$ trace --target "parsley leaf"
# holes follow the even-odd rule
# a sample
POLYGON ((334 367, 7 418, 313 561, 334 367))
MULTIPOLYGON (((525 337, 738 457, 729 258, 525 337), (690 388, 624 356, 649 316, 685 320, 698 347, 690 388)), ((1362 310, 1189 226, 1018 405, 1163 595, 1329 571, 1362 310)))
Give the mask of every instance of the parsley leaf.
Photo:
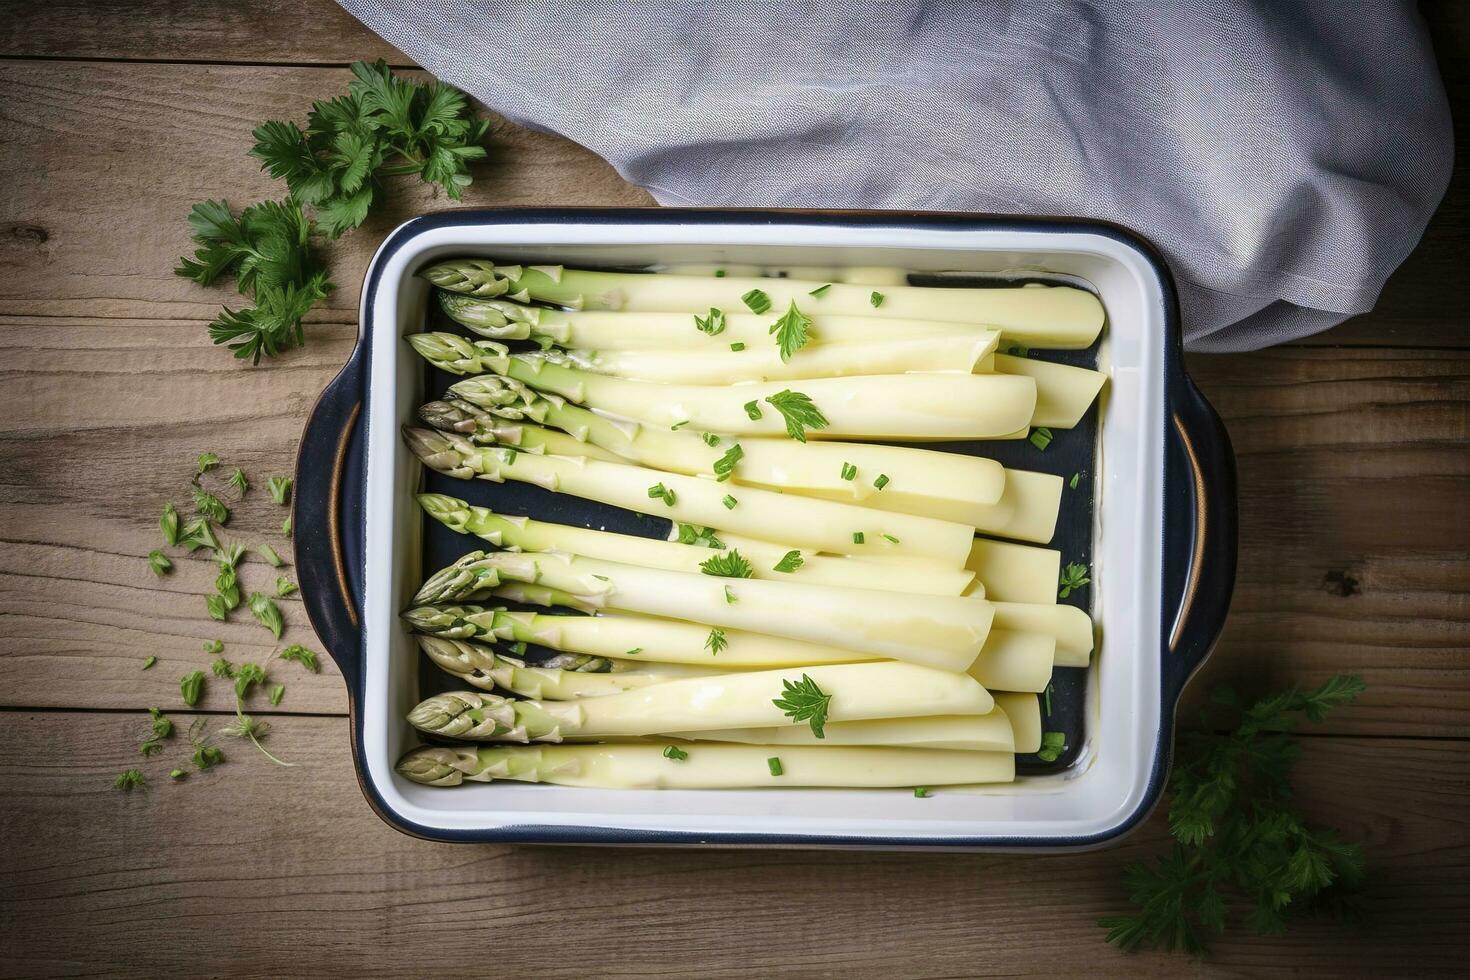
POLYGON ((713 472, 718 482, 724 482, 729 479, 739 461, 743 458, 744 452, 740 444, 736 443, 726 450, 722 457, 713 463, 713 472))
POLYGON ((870 296, 870 303, 875 309, 881 306, 885 297, 881 292, 873 291, 870 296))
POLYGON ((731 549, 729 552, 712 556, 700 564, 701 571, 705 574, 713 576, 735 578, 751 578, 753 574, 752 564, 735 549, 731 549))
POLYGON ((1038 759, 1044 762, 1054 762, 1066 748, 1066 737, 1064 732, 1047 731, 1042 733, 1041 746, 1037 753, 1038 759))
POLYGON ((696 327, 699 331, 710 336, 715 336, 723 332, 726 328, 726 321, 725 314, 719 309, 711 307, 707 317, 701 317, 695 313, 694 318, 696 327))
POLYGON ((268 479, 267 484, 268 491, 274 503, 278 505, 285 505, 290 495, 293 481, 290 477, 282 476, 273 476, 268 479))
POLYGON ((716 628, 712 628, 704 645, 704 649, 709 649, 713 655, 717 655, 728 646, 726 635, 722 629, 716 628))
POLYGON ((1045 427, 1039 427, 1032 430, 1028 438, 1032 445, 1041 451, 1045 451, 1053 440, 1054 436, 1050 429, 1045 427))
POLYGON ((196 670, 181 678, 180 683, 181 696, 186 705, 193 706, 197 703, 201 695, 205 677, 203 671, 196 670))
POLYGON ((170 502, 165 504, 159 523, 166 544, 173 546, 180 544, 180 517, 174 505, 170 502))
POLYGON ((799 442, 806 442, 806 432, 807 428, 820 430, 828 426, 829 422, 806 394, 786 389, 764 400, 778 410, 784 418, 788 435, 799 442))
POLYGON ((742 301, 754 314, 764 314, 772 308, 772 302, 768 294, 758 288, 753 288, 741 296, 742 301))
POLYGON ((804 559, 800 550, 793 550, 786 552, 773 568, 774 571, 786 573, 794 572, 804 564, 804 559))
POLYGON ((297 662, 313 673, 319 672, 320 668, 318 656, 315 652, 299 644, 293 644, 279 652, 278 656, 284 660, 297 662))
POLYGON ((256 619, 271 632, 274 638, 279 639, 284 625, 280 610, 270 598, 259 592, 253 592, 249 598, 249 608, 256 619))
POLYGON ((676 497, 675 493, 672 489, 668 488, 661 482, 660 482, 648 488, 647 495, 651 499, 661 499, 668 507, 673 507, 676 502, 676 497))
POLYGON ((666 745, 662 753, 664 757, 674 761, 682 761, 688 759, 688 752, 674 745, 666 745))
POLYGON ((249 481, 242 468, 236 467, 226 482, 237 491, 242 499, 248 490, 250 485, 249 481))
POLYGON ((148 558, 149 567, 155 575, 161 577, 172 568, 172 562, 161 550, 155 549, 149 553, 148 558))
POLYGON ((798 681, 783 680, 782 697, 775 699, 771 702, 793 720, 794 724, 808 722, 815 737, 821 739, 825 737, 824 726, 827 719, 831 695, 824 692, 805 672, 798 681))
POLYGON ((1069 562, 1062 571, 1059 577, 1059 598, 1068 598, 1073 591, 1078 590, 1090 583, 1090 578, 1086 575, 1087 566, 1081 563, 1069 562))
POLYGON ((196 512, 221 525, 228 523, 230 513, 228 509, 219 498, 199 487, 195 487, 192 491, 196 512))
POLYGON ((130 792, 135 788, 143 788, 146 784, 146 779, 141 771, 137 769, 127 769, 116 777, 113 784, 114 788, 124 792, 130 792))
POLYGON ((770 327, 769 332, 776 336, 782 362, 788 362, 793 354, 808 343, 811 319, 800 311, 793 300, 790 304, 787 312, 770 327))
POLYGON ((699 545, 705 547, 722 550, 726 547, 718 538, 713 528, 683 523, 677 523, 677 539, 680 543, 699 545))

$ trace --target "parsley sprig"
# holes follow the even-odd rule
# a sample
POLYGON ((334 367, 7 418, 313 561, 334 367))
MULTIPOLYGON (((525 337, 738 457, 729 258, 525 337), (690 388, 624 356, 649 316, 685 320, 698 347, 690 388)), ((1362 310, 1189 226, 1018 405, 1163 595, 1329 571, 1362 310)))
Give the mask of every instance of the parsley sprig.
POLYGON ((1131 865, 1124 876, 1135 908, 1131 913, 1100 918, 1109 942, 1127 950, 1151 944, 1198 954, 1206 951, 1205 930, 1223 934, 1230 914, 1243 912, 1248 926, 1262 935, 1283 932, 1292 913, 1322 908, 1347 916, 1356 913, 1356 889, 1363 872, 1361 846, 1343 840, 1335 831, 1308 825, 1293 807, 1289 773, 1300 752, 1291 730, 1302 716, 1315 723, 1358 696, 1366 687, 1359 676, 1337 675, 1310 692, 1294 688, 1249 704, 1228 688, 1217 689, 1200 730, 1181 734, 1168 815, 1175 842, 1170 851, 1151 862, 1131 865), (1219 713, 1233 716, 1233 729, 1221 733, 1219 713))
POLYGON ((806 429, 823 430, 829 425, 829 421, 806 394, 787 389, 763 399, 775 408, 783 416, 788 435, 799 442, 806 443, 806 429))
POLYGON ((819 739, 825 738, 824 728, 832 695, 821 690, 814 680, 804 673, 799 681, 783 680, 782 697, 773 700, 773 704, 791 718, 794 724, 808 723, 814 736, 819 739))

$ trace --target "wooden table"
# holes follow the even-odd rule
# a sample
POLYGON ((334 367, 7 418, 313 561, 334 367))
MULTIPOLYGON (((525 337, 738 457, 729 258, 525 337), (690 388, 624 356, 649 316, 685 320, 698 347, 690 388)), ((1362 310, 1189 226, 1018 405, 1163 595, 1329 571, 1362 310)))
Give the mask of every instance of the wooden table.
MULTIPOLYGON (((1260 688, 1355 670, 1369 682, 1363 701, 1308 735, 1297 779, 1307 809, 1368 845, 1376 919, 1359 932, 1308 921, 1280 940, 1233 935, 1207 964, 1154 953, 1125 958, 1104 945, 1095 918, 1124 907, 1121 866, 1158 848, 1167 834, 1158 817, 1119 848, 1083 856, 1041 857, 446 846, 406 838, 382 825, 363 802, 349 762, 344 690, 333 669, 288 672, 271 742, 296 767, 280 769, 246 747, 215 772, 125 796, 110 788, 114 774, 135 764, 147 705, 177 705, 177 678, 205 662, 201 639, 220 636, 236 661, 264 658, 271 648, 249 620, 216 627, 202 616, 213 564, 187 559, 162 580, 146 570, 161 502, 180 498, 196 453, 208 449, 257 476, 289 471, 307 409, 352 347, 359 273, 380 236, 406 216, 447 203, 418 188, 395 186, 388 211, 329 248, 339 290, 310 320, 308 347, 253 371, 211 345, 202 327, 233 294, 196 288, 169 271, 188 247, 184 216, 192 202, 221 195, 241 203, 280 193, 245 154, 252 126, 267 118, 302 118, 310 100, 339 92, 355 57, 408 61, 328 3, 4 2, 0 45, 0 533, 0 808, 0 973, 130 974, 747 975, 1177 974, 1286 968, 1335 974, 1464 971, 1470 906, 1470 672, 1470 333, 1461 294, 1470 242, 1470 177, 1464 165, 1424 244, 1388 287, 1377 312, 1307 341, 1252 355, 1191 357, 1189 366, 1228 422, 1241 465, 1241 567, 1230 627, 1194 692, 1219 680, 1260 688)), ((500 124, 470 197, 475 204, 649 204, 649 198, 572 142, 500 124)), ((1431 7, 1452 98, 1469 115, 1470 19, 1431 7)), ((235 519, 244 527, 275 526, 281 515, 257 489, 235 519)), ((198 708, 217 726, 231 703, 220 684, 198 708)), ((285 603, 291 637, 311 639, 299 603, 285 603)), ((246 565, 247 587, 258 587, 271 570, 246 565)))

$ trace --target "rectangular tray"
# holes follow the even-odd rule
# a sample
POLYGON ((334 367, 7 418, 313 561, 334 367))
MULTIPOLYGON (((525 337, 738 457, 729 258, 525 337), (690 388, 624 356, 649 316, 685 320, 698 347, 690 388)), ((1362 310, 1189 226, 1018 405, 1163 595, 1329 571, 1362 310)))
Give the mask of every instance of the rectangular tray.
POLYGON ((392 233, 372 261, 364 288, 361 341, 348 367, 325 393, 304 439, 298 473, 298 512, 322 502, 320 526, 297 517, 298 561, 312 621, 343 669, 352 695, 354 746, 365 793, 383 818, 408 832, 439 839, 986 847, 1082 847, 1115 838, 1144 816, 1161 789, 1177 692, 1213 643, 1228 602, 1234 560, 1233 465, 1222 427, 1182 372, 1172 285, 1148 246, 1124 231, 1096 223, 876 213, 540 210, 444 213, 413 220, 392 233), (959 271, 987 283, 1034 279, 1085 284, 1100 294, 1110 316, 1102 341, 1088 352, 1044 352, 1047 359, 1095 365, 1111 375, 1102 404, 1043 453, 1024 443, 955 444, 959 451, 982 449, 1008 465, 1080 477, 1054 541, 1066 560, 1091 561, 1094 585, 1071 600, 1091 604, 1100 637, 1092 668, 1058 671, 1048 729, 1068 732, 1068 751, 1054 764, 1018 759, 1023 778, 1009 786, 945 791, 925 800, 893 790, 612 791, 507 783, 469 784, 450 790, 419 786, 392 773, 394 761, 418 740, 402 717, 421 696, 452 686, 420 656, 396 617, 424 576, 478 544, 424 520, 411 496, 422 485, 503 511, 660 537, 668 523, 525 486, 424 476, 397 433, 421 402, 439 394, 452 379, 426 368, 401 335, 441 323, 426 311, 429 288, 415 273, 439 258, 482 254, 500 261, 624 268, 672 262, 901 266, 921 274, 959 271))

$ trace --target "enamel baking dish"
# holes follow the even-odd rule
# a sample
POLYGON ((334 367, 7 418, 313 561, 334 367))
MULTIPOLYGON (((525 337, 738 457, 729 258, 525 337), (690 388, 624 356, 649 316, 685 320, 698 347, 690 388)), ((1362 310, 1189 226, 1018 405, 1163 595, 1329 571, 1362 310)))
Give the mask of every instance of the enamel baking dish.
MULTIPOLYGON (((362 293, 359 341, 348 363, 320 397, 304 433, 297 467, 295 541, 302 591, 313 625, 339 666, 348 687, 354 756, 364 795, 384 820, 407 833, 442 840, 600 843, 1076 849, 1114 841, 1145 818, 1164 788, 1179 693, 1217 639, 1229 602, 1236 560, 1234 459, 1220 421, 1184 373, 1175 293, 1165 265, 1147 242, 1115 226, 1078 220, 872 212, 552 209, 445 212, 411 220, 391 233, 371 261, 362 293), (437 788, 413 784, 393 772, 398 756, 419 742, 403 716, 436 682, 397 617, 426 573, 480 542, 437 540, 411 497, 427 480, 398 435, 419 405, 442 389, 402 336, 425 328, 430 289, 415 273, 436 260, 475 254, 506 262, 635 268, 661 263, 753 263, 769 266, 897 266, 919 275, 963 274, 967 282, 1059 281, 1093 289, 1109 312, 1103 338, 1091 351, 1063 353, 1109 373, 1109 384, 1084 425, 1058 436, 1045 454, 1022 442, 984 444, 1006 464, 1081 476, 1071 522, 1057 533, 1066 560, 1091 560, 1093 585, 1080 596, 1098 624, 1092 667, 1058 672, 1050 727, 1066 729, 1069 749, 1051 766, 1021 756, 1014 785, 941 791, 923 800, 904 790, 611 791, 506 782, 437 788)), ((506 485, 428 480, 428 486, 511 512, 520 504, 506 485)), ((563 499, 549 519, 651 531, 625 512, 595 512, 563 499)))

